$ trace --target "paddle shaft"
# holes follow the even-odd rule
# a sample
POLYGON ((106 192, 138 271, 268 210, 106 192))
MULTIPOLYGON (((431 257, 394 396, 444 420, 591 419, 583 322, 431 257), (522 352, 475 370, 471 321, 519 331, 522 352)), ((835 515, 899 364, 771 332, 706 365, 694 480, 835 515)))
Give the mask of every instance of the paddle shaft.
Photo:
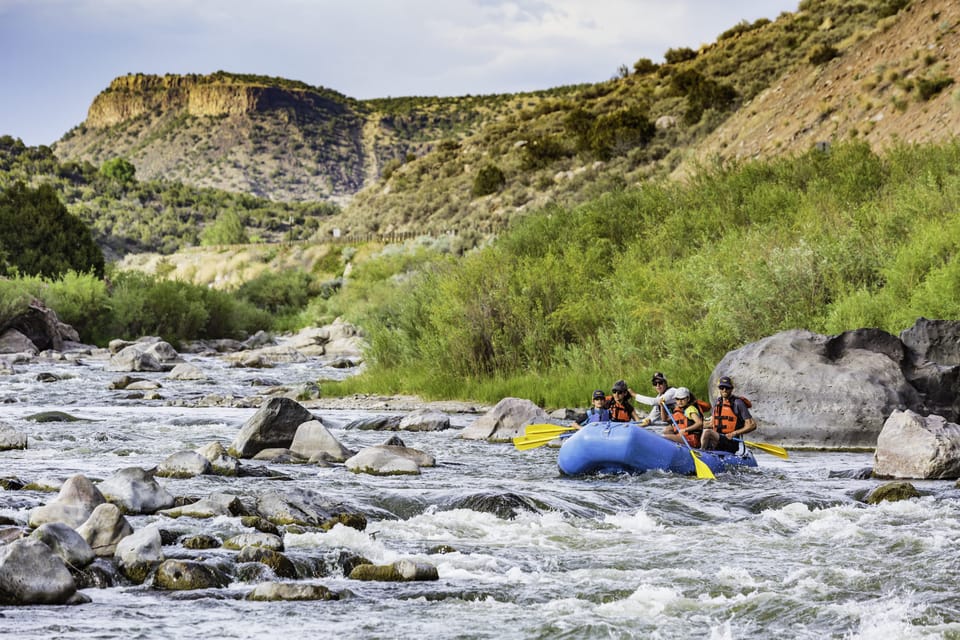
POLYGON ((716 479, 711 469, 697 455, 683 433, 681 431, 677 422, 673 417, 672 413, 667 413, 673 426, 675 431, 679 436, 682 442, 686 447, 693 459, 697 477, 701 479, 716 479))

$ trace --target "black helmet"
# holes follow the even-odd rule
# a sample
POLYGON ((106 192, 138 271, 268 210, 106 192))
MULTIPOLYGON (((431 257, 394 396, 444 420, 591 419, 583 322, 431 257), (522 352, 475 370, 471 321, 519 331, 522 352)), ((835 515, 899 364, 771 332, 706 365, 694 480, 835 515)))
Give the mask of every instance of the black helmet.
POLYGON ((592 399, 595 400, 599 399, 602 400, 606 399, 606 397, 605 393, 602 389, 598 389, 593 392, 592 399))
POLYGON ((666 384, 667 380, 662 372, 657 372, 653 375, 651 383, 655 385, 659 382, 666 384))
POLYGON ((612 390, 614 393, 618 393, 627 392, 628 386, 625 380, 618 380, 613 384, 612 390))

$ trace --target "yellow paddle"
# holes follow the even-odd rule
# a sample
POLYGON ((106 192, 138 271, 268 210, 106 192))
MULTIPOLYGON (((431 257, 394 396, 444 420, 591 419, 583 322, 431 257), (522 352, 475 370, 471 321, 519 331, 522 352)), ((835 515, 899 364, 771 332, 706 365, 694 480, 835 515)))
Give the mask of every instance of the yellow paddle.
POLYGON ((576 429, 576 427, 553 424, 532 424, 525 427, 524 436, 545 435, 549 433, 558 434, 576 429))
POLYGON ((765 443, 757 443, 744 440, 744 444, 749 447, 759 449, 783 459, 788 459, 788 453, 786 449, 778 446, 765 443))
POLYGON ((532 436, 520 436, 513 438, 513 445, 519 450, 526 450, 536 448, 547 444, 557 439, 562 434, 558 434, 553 434, 532 436))
POLYGON ((680 437, 681 442, 685 445, 693 459, 697 479, 707 479, 716 480, 715 476, 707 464, 700 459, 685 437, 680 431, 679 426, 673 416, 674 415, 668 413, 670 419, 676 432, 680 437))

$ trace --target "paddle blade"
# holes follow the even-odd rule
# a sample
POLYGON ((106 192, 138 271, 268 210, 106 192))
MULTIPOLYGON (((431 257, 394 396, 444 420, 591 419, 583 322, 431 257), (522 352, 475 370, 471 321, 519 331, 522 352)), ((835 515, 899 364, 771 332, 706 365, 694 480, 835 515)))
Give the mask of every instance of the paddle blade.
POLYGON ((558 435, 565 432, 576 430, 576 427, 551 424, 534 424, 526 426, 524 434, 527 437, 552 434, 558 435))
POLYGON ((759 449, 783 459, 788 459, 788 453, 786 449, 778 446, 764 443, 759 443, 747 441, 744 441, 744 444, 749 447, 759 449))
POLYGON ((547 444, 552 441, 556 440, 561 434, 554 433, 552 434, 529 436, 518 436, 512 439, 514 446, 519 450, 527 450, 540 447, 547 444))
POLYGON ((716 480, 715 476, 707 464, 700 459, 695 452, 691 448, 690 452, 693 458, 697 479, 705 479, 716 480))

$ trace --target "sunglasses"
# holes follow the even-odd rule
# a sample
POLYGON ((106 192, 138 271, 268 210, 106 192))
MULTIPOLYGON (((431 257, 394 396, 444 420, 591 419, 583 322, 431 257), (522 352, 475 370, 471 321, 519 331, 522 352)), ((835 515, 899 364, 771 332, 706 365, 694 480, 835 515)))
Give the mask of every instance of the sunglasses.
POLYGON ((722 390, 732 390, 732 388, 731 386, 721 385, 717 387, 722 390))

